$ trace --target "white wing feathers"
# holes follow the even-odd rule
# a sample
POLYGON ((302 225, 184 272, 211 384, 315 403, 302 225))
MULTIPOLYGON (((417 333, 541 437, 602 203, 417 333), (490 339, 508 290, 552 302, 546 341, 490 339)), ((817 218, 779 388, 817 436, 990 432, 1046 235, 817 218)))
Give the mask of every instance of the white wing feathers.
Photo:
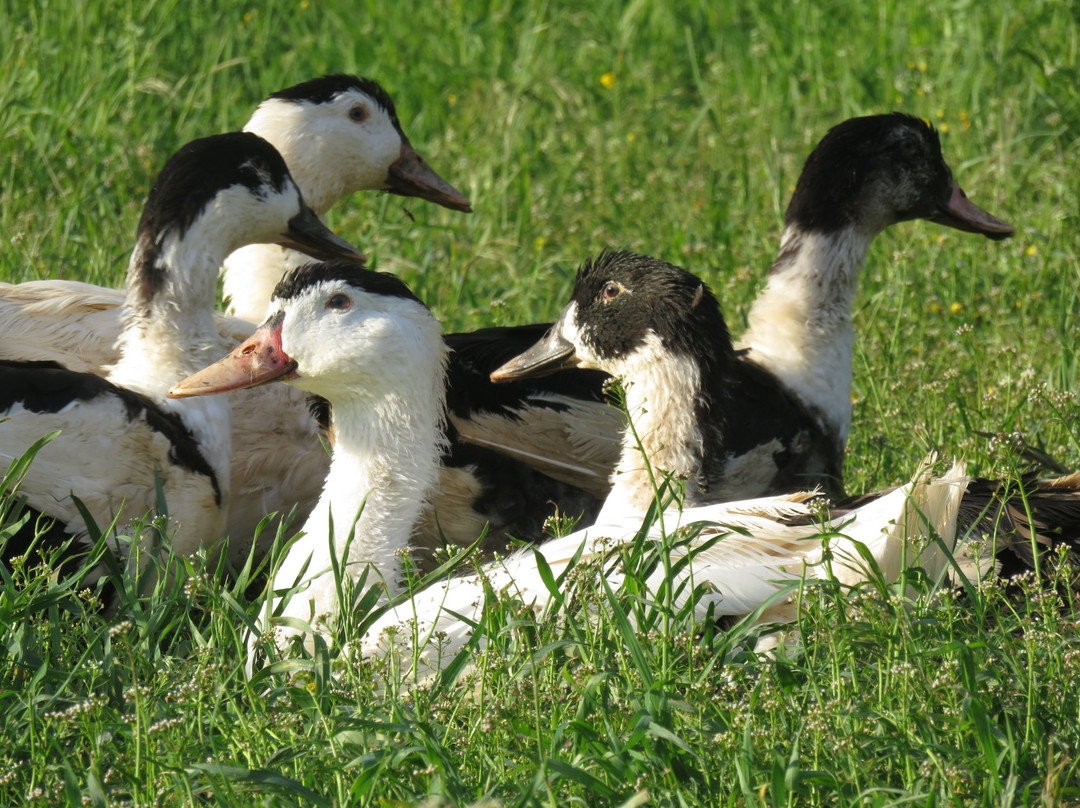
MULTIPOLYGON (((912 482, 861 507, 843 519, 814 521, 810 494, 722 504, 665 513, 665 528, 669 533, 705 521, 707 528, 690 530, 688 541, 673 540, 672 561, 693 554, 678 574, 683 598, 703 583, 711 589, 696 604, 697 615, 746 615, 803 577, 835 578, 852 586, 871 575, 858 545, 862 545, 886 580, 895 580, 905 565, 921 564, 934 579, 946 572, 955 536, 957 510, 967 482, 962 465, 956 465, 943 477, 931 480, 925 464, 912 482), (791 519, 803 519, 803 524, 789 524, 791 519), (828 548, 829 563, 822 563, 828 548)), ((542 557, 556 579, 581 549, 581 561, 600 560, 633 540, 641 525, 641 516, 629 517, 560 538, 485 566, 480 573, 439 582, 383 615, 371 628, 360 645, 363 655, 382 655, 392 648, 402 649, 402 638, 415 637, 422 647, 421 663, 435 670, 470 640, 474 624, 480 620, 485 600, 485 588, 507 592, 540 612, 553 600, 536 559, 542 557), (387 629, 398 626, 405 628, 387 635, 387 629)), ((605 574, 612 587, 617 587, 623 576, 618 562, 607 565, 605 574)), ((663 568, 660 564, 647 581, 648 590, 655 593, 663 581, 663 568)), ((656 524, 650 530, 650 539, 662 540, 656 524)))

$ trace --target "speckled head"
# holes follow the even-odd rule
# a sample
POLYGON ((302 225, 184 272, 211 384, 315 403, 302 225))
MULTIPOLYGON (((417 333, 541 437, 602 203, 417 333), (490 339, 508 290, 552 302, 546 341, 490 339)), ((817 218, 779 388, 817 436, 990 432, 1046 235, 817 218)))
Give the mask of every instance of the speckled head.
POLYGON ((572 297, 558 321, 536 347, 497 370, 491 377, 495 382, 540 375, 571 366, 594 368, 619 376, 643 352, 654 352, 657 345, 667 357, 691 360, 711 368, 734 361, 730 336, 715 297, 696 276, 669 263, 628 251, 608 251, 584 263, 578 272, 572 297))

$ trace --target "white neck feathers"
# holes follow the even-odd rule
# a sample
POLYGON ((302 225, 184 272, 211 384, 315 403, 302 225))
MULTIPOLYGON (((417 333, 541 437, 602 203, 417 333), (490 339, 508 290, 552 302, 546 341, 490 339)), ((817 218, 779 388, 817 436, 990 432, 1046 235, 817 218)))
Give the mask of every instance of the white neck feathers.
POLYGON ((120 359, 107 370, 108 378, 115 383, 162 401, 171 386, 178 380, 213 362, 224 350, 214 320, 214 305, 216 294, 216 271, 224 251, 209 249, 192 227, 183 239, 170 234, 165 237, 156 256, 147 256, 142 241, 133 253, 128 278, 128 289, 123 311, 124 326, 118 341, 120 359))
POLYGON ((831 234, 804 232, 794 225, 784 230, 779 255, 771 271, 765 288, 754 302, 749 313, 748 327, 736 348, 749 348, 749 358, 772 373, 821 417, 823 427, 845 441, 851 418, 851 387, 854 340, 851 312, 857 290, 858 278, 874 235, 850 227, 831 234))
MULTIPOLYGON (((399 373, 396 382, 377 392, 369 388, 357 388, 354 395, 335 396, 333 414, 335 443, 331 465, 321 499, 305 525, 305 548, 317 558, 330 546, 329 521, 332 514, 334 526, 333 548, 357 577, 363 565, 371 564, 392 593, 400 586, 401 554, 408 548, 410 537, 432 491, 438 483, 440 458, 447 445, 444 405, 446 349, 431 318, 438 347, 429 346, 432 361, 426 367, 411 363, 407 373, 399 373)), ((313 561, 309 574, 318 575, 325 570, 313 561)), ((283 567, 285 579, 298 571, 283 567)), ((282 585, 291 585, 292 580, 281 580, 282 585)))
POLYGON ((697 399, 701 392, 702 379, 698 365, 689 357, 673 355, 666 350, 657 336, 650 332, 642 346, 617 368, 612 368, 614 377, 636 380, 624 383, 626 405, 633 428, 625 430, 620 460, 612 476, 612 490, 603 507, 643 513, 655 496, 649 466, 658 485, 662 482, 664 473, 670 473, 681 479, 693 478, 700 470, 703 456, 703 434, 698 420, 697 399))

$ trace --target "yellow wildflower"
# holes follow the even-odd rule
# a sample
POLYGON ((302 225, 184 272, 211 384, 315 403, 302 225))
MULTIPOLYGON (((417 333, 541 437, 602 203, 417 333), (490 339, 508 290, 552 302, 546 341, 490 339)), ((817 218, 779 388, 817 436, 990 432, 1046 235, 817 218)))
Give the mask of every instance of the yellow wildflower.
POLYGON ((942 122, 938 127, 939 132, 943 134, 947 134, 950 130, 949 124, 946 122, 942 122))
POLYGON ((918 70, 923 73, 927 72, 928 67, 926 61, 920 61, 918 64, 918 70))
POLYGON ((960 313, 963 309, 963 305, 959 302, 955 302, 951 304, 950 309, 951 313, 955 315, 960 313))
POLYGON ((1025 250, 1025 254, 1028 256, 1032 256, 1036 255, 1037 251, 1038 251, 1036 246, 1032 244, 1028 246, 1025 250))
POLYGON ((605 89, 610 89, 615 85, 616 77, 614 73, 609 71, 602 74, 599 81, 605 89))

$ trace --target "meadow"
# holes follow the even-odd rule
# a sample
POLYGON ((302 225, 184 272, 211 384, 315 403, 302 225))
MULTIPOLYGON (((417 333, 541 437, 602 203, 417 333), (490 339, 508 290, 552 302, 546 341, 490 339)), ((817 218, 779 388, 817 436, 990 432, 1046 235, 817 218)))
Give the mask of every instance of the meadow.
MULTIPOLYGON (((924 222, 900 224, 876 239, 857 302, 854 419, 845 468, 849 493, 902 483, 931 447, 989 477, 1080 468, 1077 348, 1080 338, 1080 9, 1068 0, 896 2, 573 2, 306 0, 249 4, 186 0, 13 3, 0 6, 0 281, 64 277, 120 286, 145 193, 163 160, 188 139, 240 127, 266 94, 319 74, 348 72, 377 78, 394 96, 405 132, 434 168, 473 200, 471 216, 389 196, 356 195, 330 212, 332 227, 365 250, 374 266, 402 276, 451 331, 553 318, 567 299, 578 263, 610 245, 646 252, 699 273, 717 293, 736 335, 776 252, 785 207, 806 154, 831 126, 851 116, 901 109, 933 122, 958 181, 977 204, 1017 227, 1014 238, 998 243, 924 222)), ((752 630, 693 626, 677 611, 634 633, 624 615, 642 608, 629 584, 616 592, 585 584, 563 619, 541 622, 493 597, 487 627, 493 642, 472 668, 409 688, 393 665, 343 661, 324 648, 245 678, 243 631, 260 606, 247 587, 253 572, 228 575, 191 558, 184 590, 160 589, 106 621, 88 596, 34 569, 0 569, 0 705, 6 742, 0 750, 0 805, 403 805, 1062 805, 1080 802, 1080 601, 1057 579, 930 594, 909 604, 881 581, 854 592, 822 585, 805 590, 800 644, 770 660, 748 653, 752 630)))

